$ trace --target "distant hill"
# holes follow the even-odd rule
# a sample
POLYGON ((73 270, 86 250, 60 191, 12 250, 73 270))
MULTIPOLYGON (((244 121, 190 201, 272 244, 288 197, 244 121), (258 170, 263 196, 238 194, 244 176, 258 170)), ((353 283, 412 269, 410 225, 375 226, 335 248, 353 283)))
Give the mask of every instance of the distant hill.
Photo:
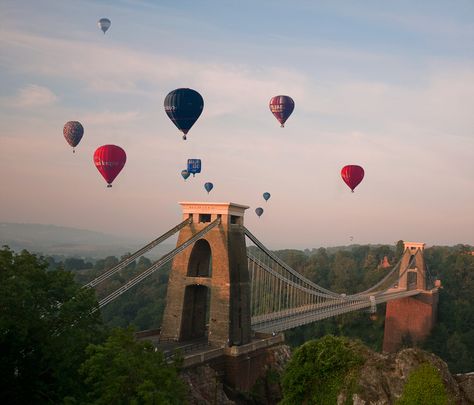
MULTIPOLYGON (((109 256, 120 256, 128 252, 133 252, 150 241, 119 237, 94 231, 50 225, 38 224, 0 223, 0 245, 7 245, 15 251, 25 249, 31 252, 54 256, 77 257, 97 259, 109 256)), ((174 243, 170 242, 151 251, 147 256, 151 258, 159 257, 174 247, 174 243)))

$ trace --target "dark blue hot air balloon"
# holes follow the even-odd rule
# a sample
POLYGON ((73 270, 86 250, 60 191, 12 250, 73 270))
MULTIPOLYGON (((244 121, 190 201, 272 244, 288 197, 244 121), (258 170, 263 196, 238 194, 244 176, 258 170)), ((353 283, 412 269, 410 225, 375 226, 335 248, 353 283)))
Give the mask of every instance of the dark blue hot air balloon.
POLYGON ((265 201, 269 201, 268 200, 271 196, 271 194, 267 192, 264 192, 263 195, 263 199, 264 197, 265 201))
POLYGON ((263 208, 259 207, 255 209, 255 212, 259 218, 263 213, 264 212, 263 208))
POLYGON ((74 148, 78 145, 84 134, 84 129, 81 123, 77 121, 68 121, 64 126, 63 130, 63 134, 65 138, 69 145, 73 147, 73 153, 75 152, 74 148))
POLYGON ((101 18, 98 22, 98 24, 99 28, 103 31, 104 35, 108 29, 109 29, 111 25, 111 21, 107 18, 101 18))
POLYGON ((209 194, 209 193, 213 188, 213 184, 209 182, 206 182, 204 185, 204 187, 206 190, 208 194, 209 194))
POLYGON ((181 175, 185 181, 186 180, 187 180, 188 177, 189 179, 190 173, 187 171, 189 170, 183 170, 181 171, 181 175))
POLYGON ((166 97, 164 103, 165 112, 179 130, 183 132, 183 139, 186 139, 186 135, 202 113, 204 102, 202 96, 195 90, 187 88, 180 88, 170 92, 166 97))
POLYGON ((188 159, 187 162, 187 171, 191 174, 193 174, 193 178, 194 177, 196 173, 200 173, 201 171, 201 160, 199 159, 188 159))

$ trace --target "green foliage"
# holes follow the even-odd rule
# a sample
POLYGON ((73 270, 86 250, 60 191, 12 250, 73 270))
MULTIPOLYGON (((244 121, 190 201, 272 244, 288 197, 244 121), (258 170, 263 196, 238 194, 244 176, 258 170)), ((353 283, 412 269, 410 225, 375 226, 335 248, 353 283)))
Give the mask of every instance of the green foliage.
POLYGON ((345 377, 350 376, 352 380, 355 375, 351 372, 363 362, 356 345, 343 338, 327 335, 321 339, 310 341, 296 349, 284 372, 282 379, 283 397, 282 404, 333 404, 337 402, 337 396, 343 387, 345 383, 351 385, 352 381, 348 381, 345 377))
POLYGON ((89 357, 81 368, 81 372, 89 389, 88 398, 90 404, 180 404, 184 403, 186 392, 184 384, 178 377, 176 367, 166 363, 161 353, 156 351, 150 342, 135 342, 132 329, 116 329, 103 345, 91 345, 87 350, 89 357))
POLYGON ((79 381, 77 368, 85 359, 85 347, 92 342, 99 342, 103 336, 103 329, 99 311, 93 312, 96 302, 93 291, 83 289, 75 283, 71 274, 61 269, 48 271, 48 262, 26 251, 16 254, 7 248, 3 248, 0 253, 0 403, 32 403, 59 402, 67 395, 81 396, 82 387, 79 381))
POLYGON ((404 387, 402 395, 395 405, 422 405, 426 404, 435 405, 445 405, 449 403, 446 390, 440 375, 436 368, 428 362, 420 365, 417 369, 411 372, 404 387))
POLYGON ((453 248, 441 247, 435 247, 425 250, 425 255, 430 271, 442 281, 443 287, 440 291, 438 310, 438 321, 429 338, 425 343, 424 348, 438 355, 446 361, 451 371, 456 373, 471 372, 474 368, 474 320, 474 262, 474 256, 466 252, 473 249, 460 245, 453 248))

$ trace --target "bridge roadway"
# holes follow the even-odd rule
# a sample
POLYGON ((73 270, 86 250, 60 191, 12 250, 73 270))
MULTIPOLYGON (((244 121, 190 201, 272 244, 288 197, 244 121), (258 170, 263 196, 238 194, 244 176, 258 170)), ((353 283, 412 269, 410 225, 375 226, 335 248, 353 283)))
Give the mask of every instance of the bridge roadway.
POLYGON ((188 367, 204 363, 223 356, 237 357, 284 342, 284 336, 281 334, 275 334, 255 333, 250 342, 244 345, 227 347, 223 346, 218 346, 210 344, 207 336, 196 339, 183 342, 178 342, 171 340, 160 341, 159 336, 159 329, 152 331, 142 331, 135 334, 137 340, 141 341, 148 340, 155 346, 156 350, 162 351, 166 360, 170 362, 175 354, 180 353, 183 357, 183 362, 182 367, 188 367))
POLYGON ((367 308, 371 308, 372 304, 369 297, 373 296, 375 300, 374 304, 380 304, 394 299, 398 299, 417 295, 423 291, 419 290, 400 290, 395 288, 382 293, 376 293, 358 296, 341 296, 341 299, 328 300, 322 303, 305 305, 298 307, 252 317, 251 322, 252 330, 259 332, 268 333, 279 332, 316 321, 345 313, 367 308))

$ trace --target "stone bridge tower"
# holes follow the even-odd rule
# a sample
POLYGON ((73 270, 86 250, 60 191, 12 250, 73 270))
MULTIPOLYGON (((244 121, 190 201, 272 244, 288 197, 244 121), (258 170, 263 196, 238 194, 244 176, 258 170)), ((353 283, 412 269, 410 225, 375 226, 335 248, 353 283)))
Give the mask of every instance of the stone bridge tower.
POLYGON ((383 345, 383 351, 390 352, 395 352, 403 345, 404 341, 410 342, 415 344, 421 342, 428 336, 436 321, 438 301, 438 288, 428 285, 427 279, 426 268, 423 254, 425 245, 424 243, 409 242, 404 242, 404 253, 401 260, 400 271, 401 276, 398 285, 395 289, 404 290, 418 290, 419 294, 409 297, 391 301, 388 302, 386 308, 384 338, 383 345))
POLYGON ((173 259, 168 286, 166 305, 161 330, 160 338, 184 341, 208 338, 209 343, 220 346, 237 346, 247 344, 251 340, 250 307, 250 282, 247 261, 245 238, 243 227, 244 213, 248 206, 231 203, 210 203, 182 202, 183 219, 191 217, 193 222, 181 230, 178 237, 177 247, 218 218, 222 222, 173 259))

